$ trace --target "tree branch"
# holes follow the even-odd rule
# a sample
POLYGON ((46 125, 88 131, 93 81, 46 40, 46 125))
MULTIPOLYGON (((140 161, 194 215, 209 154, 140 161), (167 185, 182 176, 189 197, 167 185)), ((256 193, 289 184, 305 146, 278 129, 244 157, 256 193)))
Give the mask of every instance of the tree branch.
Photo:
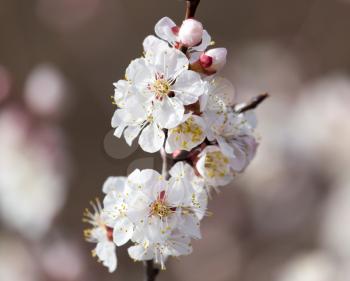
POLYGON ((198 6, 200 2, 200 0, 186 0, 186 14, 185 19, 193 18, 194 17, 198 6))
POLYGON ((269 95, 268 93, 264 93, 252 98, 249 102, 242 107, 235 110, 238 113, 242 113, 255 108, 266 99, 269 95))
POLYGON ((145 281, 155 281, 157 276, 159 272, 159 269, 154 267, 154 263, 153 260, 149 260, 144 262, 145 268, 145 281))
MULTIPOLYGON (((159 269, 154 266, 154 264, 153 260, 149 260, 144 262, 145 272, 145 281, 155 281, 157 276, 159 272, 159 269)), ((185 19, 193 18, 195 15, 198 6, 200 2, 200 0, 186 0, 186 10, 185 19)), ((168 161, 166 153, 164 148, 162 148, 160 152, 162 160, 162 174, 165 179, 167 179, 168 175, 168 161)), ((185 53, 187 52, 187 47, 183 46, 180 46, 180 50, 185 53)))

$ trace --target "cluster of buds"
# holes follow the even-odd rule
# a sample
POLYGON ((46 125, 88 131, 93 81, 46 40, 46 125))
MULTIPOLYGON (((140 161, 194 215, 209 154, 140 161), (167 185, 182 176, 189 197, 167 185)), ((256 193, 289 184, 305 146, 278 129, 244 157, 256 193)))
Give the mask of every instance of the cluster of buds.
POLYGON ((144 151, 151 153, 161 151, 173 164, 169 172, 161 174, 152 169, 136 170, 126 177, 109 177, 103 187, 104 195, 103 206, 99 203, 94 208, 94 212, 87 212, 87 220, 93 226, 86 234, 89 241, 97 243, 94 253, 112 271, 117 267, 117 261, 115 252, 116 248, 129 242, 133 243, 128 250, 130 257, 138 261, 152 260, 163 268, 168 257, 186 255, 192 253, 191 240, 201 238, 200 222, 207 213, 208 196, 211 189, 229 184, 237 174, 242 173, 254 156, 258 145, 254 133, 256 122, 252 106, 235 103, 235 90, 230 81, 217 75, 226 63, 227 50, 223 48, 210 48, 213 44, 210 36, 199 21, 192 18, 186 20, 178 27, 170 18, 164 17, 155 26, 156 36, 148 35, 143 42, 144 55, 132 61, 126 70, 125 78, 115 83, 114 101, 117 107, 112 120, 112 125, 118 138, 124 137, 129 146, 137 139, 140 146, 144 151))

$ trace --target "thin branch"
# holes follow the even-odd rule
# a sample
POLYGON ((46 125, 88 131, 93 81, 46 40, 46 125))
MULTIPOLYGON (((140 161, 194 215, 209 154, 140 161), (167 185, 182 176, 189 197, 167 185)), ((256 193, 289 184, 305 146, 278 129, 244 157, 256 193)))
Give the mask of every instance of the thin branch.
MULTIPOLYGON (((157 276, 159 272, 158 268, 154 266, 154 264, 153 260, 149 260, 144 262, 145 272, 145 281, 155 281, 157 276)), ((200 0, 186 0, 186 12, 185 19, 193 18, 195 15, 198 6, 200 2, 200 0)), ((166 180, 168 176, 168 160, 164 147, 162 147, 160 151, 161 156, 162 160, 162 175, 166 180)), ((185 53, 187 52, 187 47, 183 46, 180 46, 180 50, 185 53)))
POLYGON ((149 260, 144 262, 145 266, 145 281, 155 281, 157 276, 159 272, 159 269, 155 267, 154 268, 154 264, 153 260, 149 260))
POLYGON ((254 109, 268 97, 269 97, 269 95, 268 93, 264 93, 252 98, 251 100, 242 107, 235 110, 238 113, 242 113, 252 109, 254 109))
POLYGON ((198 6, 200 2, 200 0, 186 0, 186 14, 185 19, 193 18, 194 17, 198 6))
POLYGON ((167 157, 164 147, 162 147, 160 151, 160 153, 162 160, 162 175, 166 180, 168 176, 168 168, 167 157))

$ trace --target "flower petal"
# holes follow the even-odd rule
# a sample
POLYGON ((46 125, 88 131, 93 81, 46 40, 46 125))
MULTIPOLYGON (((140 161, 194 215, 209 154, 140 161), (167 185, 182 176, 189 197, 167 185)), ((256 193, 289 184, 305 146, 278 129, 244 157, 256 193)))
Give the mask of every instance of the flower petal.
POLYGON ((160 39, 152 35, 150 35, 146 37, 143 42, 143 46, 144 50, 146 53, 150 52, 154 52, 155 50, 159 48, 163 48, 168 47, 167 43, 160 39))
POLYGON ((184 53, 177 49, 168 47, 165 48, 158 44, 158 47, 151 52, 146 53, 146 59, 149 65, 153 68, 153 72, 157 73, 159 75, 163 75, 166 79, 171 80, 175 79, 181 72, 188 69, 189 62, 188 59, 184 53))
POLYGON ((192 47, 191 49, 197 51, 202 52, 206 50, 210 44, 211 42, 211 37, 207 31, 205 30, 203 30, 202 40, 201 43, 197 46, 192 47))
POLYGON ((115 249, 116 248, 114 243, 109 241, 104 241, 106 242, 102 242, 98 243, 95 249, 97 257, 101 260, 104 266, 108 267, 109 271, 110 272, 114 272, 117 267, 117 258, 116 254, 115 249))
POLYGON ((125 217, 120 217, 116 222, 113 232, 113 239, 114 243, 118 246, 121 246, 125 244, 132 238, 134 226, 132 222, 129 219, 125 217))
POLYGON ((163 131, 153 122, 144 128, 144 129, 141 133, 140 137, 139 138, 139 143, 142 149, 147 152, 152 153, 153 153, 160 150, 160 149, 163 145, 165 139, 165 135, 163 131))
POLYGON ((151 248, 146 245, 135 245, 137 246, 132 246, 128 248, 128 252, 130 257, 135 260, 138 261, 145 260, 149 260, 153 259, 154 255, 154 254, 151 248))
POLYGON ((155 32, 157 36, 166 41, 172 44, 177 41, 176 37, 177 37, 175 33, 173 32, 173 28, 177 26, 176 25, 169 17, 163 17, 163 18, 159 20, 155 26, 155 32))
POLYGON ((198 73, 188 70, 190 71, 184 71, 178 76, 176 81, 172 88, 172 89, 175 93, 175 96, 179 98, 183 103, 185 105, 187 105, 195 103, 198 99, 204 92, 204 85, 198 73))
POLYGON ((141 130, 141 126, 128 126, 124 132, 124 136, 126 141, 129 146, 131 146, 134 139, 137 137, 141 130))
POLYGON ((171 98, 167 97, 164 97, 162 101, 156 101, 154 104, 154 110, 153 115, 156 123, 160 125, 161 128, 167 128, 167 129, 176 127, 178 125, 182 122, 184 114, 185 109, 182 103, 179 99, 175 97, 171 98))

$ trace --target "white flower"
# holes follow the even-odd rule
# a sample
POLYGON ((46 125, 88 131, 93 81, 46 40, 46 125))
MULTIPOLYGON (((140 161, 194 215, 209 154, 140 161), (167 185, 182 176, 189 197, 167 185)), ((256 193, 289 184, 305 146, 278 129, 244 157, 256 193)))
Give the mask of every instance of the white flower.
POLYGON ((129 241, 132 237, 134 231, 134 227, 133 223, 129 220, 126 214, 128 210, 128 198, 130 194, 130 190, 127 185, 127 181, 125 177, 109 177, 105 182, 103 186, 103 191, 106 195, 103 201, 104 208, 103 209, 102 217, 105 222, 107 226, 113 228, 113 240, 116 245, 119 246, 123 245, 129 241))
MULTIPOLYGON (((133 195, 129 202, 129 207, 127 213, 128 218, 135 224, 136 228, 137 236, 141 235, 142 239, 146 238, 153 243, 160 243, 166 240, 171 234, 173 230, 178 229, 183 233, 191 236, 195 238, 200 238, 199 223, 200 216, 196 213, 205 211, 206 206, 206 202, 203 196, 204 188, 200 191, 195 189, 194 174, 188 174, 189 170, 182 169, 181 175, 175 170, 170 173, 174 175, 168 182, 156 171, 147 169, 145 170, 135 170, 128 178, 128 185, 131 186, 133 195)), ((134 235, 133 240, 139 240, 134 235)), ((179 168, 177 164, 174 169, 179 168)))
POLYGON ((150 260, 154 259, 156 263, 160 264, 162 269, 165 269, 165 262, 169 256, 173 256, 178 257, 184 255, 188 255, 192 253, 192 246, 190 242, 192 240, 187 236, 182 234, 175 230, 168 238, 165 242, 161 244, 157 243, 150 244, 147 240, 136 243, 136 245, 130 247, 128 250, 130 257, 137 261, 150 260))
POLYGON ((182 44, 183 44, 187 47, 192 47, 197 45, 202 41, 203 33, 203 28, 202 24, 198 21, 197 20, 190 18, 192 19, 188 19, 184 20, 178 32, 178 38, 182 44))
MULTIPOLYGON (((168 173, 172 176, 167 182, 158 172, 150 169, 142 170, 136 170, 127 177, 111 177, 107 179, 103 187, 105 194, 103 215, 95 218, 92 214, 87 214, 92 218, 89 222, 99 221, 101 224, 95 223, 96 227, 100 225, 104 226, 98 230, 103 233, 93 241, 99 241, 105 238, 102 234, 107 232, 109 243, 112 238, 117 246, 125 244, 130 239, 137 244, 129 249, 130 256, 136 260, 143 260, 154 259, 164 267, 164 263, 167 257, 189 254, 192 250, 190 243, 190 238, 200 238, 200 221, 206 213, 207 203, 207 193, 204 187, 204 181, 196 175, 192 167, 184 162, 177 162, 168 173)), ((100 210, 98 205, 96 212, 100 210)))
POLYGON ((93 213, 86 209, 84 213, 84 221, 92 225, 92 228, 86 229, 84 232, 85 239, 89 242, 96 243, 96 246, 92 253, 93 256, 97 256, 100 261, 109 269, 109 273, 115 271, 117 264, 116 247, 112 240, 113 238, 113 229, 108 227, 104 221, 101 216, 102 210, 102 206, 97 198, 95 205, 92 201, 91 205, 93 209, 93 213))
POLYGON ((222 69, 226 63, 227 55, 227 49, 225 48, 215 48, 207 51, 201 55, 199 60, 202 67, 208 71, 215 73, 216 72, 222 69))
POLYGON ((166 153, 172 153, 177 150, 181 150, 190 151, 190 150, 203 142, 206 136, 206 126, 205 122, 202 117, 193 114, 186 117, 185 121, 173 129, 169 129, 165 147, 166 153))
POLYGON ((211 145, 206 147, 198 156, 200 156, 196 164, 196 168, 198 172, 203 178, 205 181, 206 185, 210 187, 222 186, 226 185, 234 179, 235 173, 233 169, 233 164, 232 159, 223 154, 218 146, 211 145))
POLYGON ((141 132, 139 143, 143 150, 147 152, 156 152, 162 147, 165 137, 164 133, 162 129, 174 128, 182 122, 185 110, 184 106, 195 103, 204 91, 204 86, 199 74, 192 71, 188 70, 188 60, 184 54, 178 50, 173 48, 157 44, 154 50, 150 50, 146 53, 146 57, 133 60, 126 71, 126 75, 129 85, 122 85, 126 82, 118 82, 122 89, 118 96, 127 96, 122 101, 122 108, 116 110, 112 120, 112 126, 116 128, 115 136, 120 137, 123 132, 126 140, 129 145, 138 135, 141 132))
MULTIPOLYGON (((158 37, 167 42, 174 47, 178 47, 181 42, 182 44, 179 34, 181 29, 168 17, 165 17, 158 21, 155 27, 155 32, 158 37)), ((193 46, 190 44, 187 53, 189 57, 191 63, 196 61, 200 58, 201 53, 205 51, 211 43, 211 38, 207 31, 203 29, 201 39, 197 45, 193 46)), ((186 33, 181 37, 183 38, 188 35, 187 23, 191 23, 191 21, 185 23, 182 33, 186 33)), ((199 32, 196 32, 196 37, 193 43, 197 41, 199 32)), ((190 43, 192 42, 185 42, 190 43)))
POLYGON ((206 92, 200 98, 201 111, 215 111, 219 113, 227 111, 230 107, 234 106, 235 102, 235 89, 231 82, 224 78, 217 76, 211 77, 205 82, 205 86, 206 92))

